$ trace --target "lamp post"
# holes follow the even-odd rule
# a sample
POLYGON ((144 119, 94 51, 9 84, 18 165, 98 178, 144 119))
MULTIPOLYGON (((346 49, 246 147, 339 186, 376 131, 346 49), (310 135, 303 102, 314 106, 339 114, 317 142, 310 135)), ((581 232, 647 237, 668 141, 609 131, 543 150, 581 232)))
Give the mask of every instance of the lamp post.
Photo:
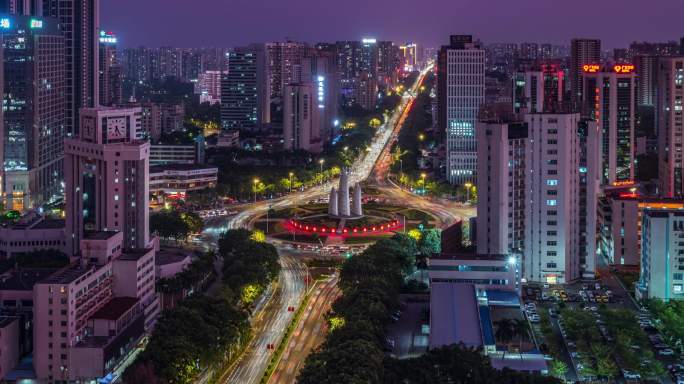
POLYGON ((289 193, 293 192, 292 191, 292 179, 294 174, 292 173, 294 172, 289 172, 289 193))
POLYGON ((424 196, 426 192, 426 185, 425 180, 427 176, 426 173, 421 173, 422 184, 423 188, 423 192, 424 196))
POLYGON ((466 204, 470 199, 470 188, 472 187, 472 183, 468 182, 467 181, 464 185, 466 188, 467 193, 466 204))
POLYGON ((254 203, 256 203, 257 199, 257 186, 259 182, 259 180, 260 179, 256 178, 253 180, 254 192, 254 203))
POLYGON ((325 159, 321 159, 317 162, 319 162, 320 168, 321 180, 321 184, 323 184, 323 164, 325 163, 325 159))
POLYGON ((403 190, 403 159, 400 159, 400 183, 403 190))

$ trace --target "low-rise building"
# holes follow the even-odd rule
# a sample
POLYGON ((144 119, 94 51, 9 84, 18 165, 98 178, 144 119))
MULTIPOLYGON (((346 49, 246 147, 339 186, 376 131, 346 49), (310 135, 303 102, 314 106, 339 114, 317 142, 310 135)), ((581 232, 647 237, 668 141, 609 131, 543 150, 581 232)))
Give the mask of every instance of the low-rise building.
POLYGON ((518 260, 514 257, 501 254, 476 254, 472 253, 450 254, 442 254, 429 259, 428 274, 431 283, 451 283, 474 284, 477 288, 488 289, 504 289, 517 292, 517 282, 519 275, 518 260))
POLYGON ((0 317, 0 379, 4 379, 9 372, 13 369, 19 361, 20 355, 19 344, 21 332, 20 327, 21 326, 19 318, 15 317, 8 317, 0 317))
POLYGON ((198 190, 215 187, 218 179, 218 168, 205 166, 180 164, 171 164, 167 165, 150 167, 150 183, 149 185, 150 193, 157 193, 162 192, 168 195, 184 195, 188 192, 198 190))
POLYGON ((0 227, 0 259, 9 259, 21 254, 40 250, 53 249, 64 251, 65 245, 65 220, 46 218, 36 214, 31 213, 26 215, 13 224, 4 227, 0 227))
POLYGON ((636 294, 638 298, 658 298, 666 301, 671 300, 684 300, 684 210, 680 209, 670 210, 644 210, 642 222, 641 262, 640 279, 636 288, 636 294))
POLYGON ((240 139, 239 130, 225 130, 220 133, 217 138, 217 142, 216 146, 219 148, 236 148, 240 147, 240 139))
POLYGON ((205 160, 205 142, 204 137, 200 135, 196 139, 194 143, 189 145, 176 145, 154 144, 150 145, 150 165, 181 164, 202 164, 205 160))

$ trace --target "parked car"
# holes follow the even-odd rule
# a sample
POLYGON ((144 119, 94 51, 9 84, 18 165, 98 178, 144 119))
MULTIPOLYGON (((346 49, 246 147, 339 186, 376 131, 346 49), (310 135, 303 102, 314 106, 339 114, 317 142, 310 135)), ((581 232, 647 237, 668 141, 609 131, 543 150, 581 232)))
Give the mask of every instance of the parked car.
POLYGON ((642 377, 637 373, 625 370, 622 370, 622 373, 625 379, 630 380, 638 380, 642 377))
POLYGON ((558 317, 558 313, 555 309, 551 308, 550 307, 549 312, 548 310, 550 316, 554 318, 558 317))
POLYGON ((662 349, 658 351, 658 354, 662 356, 670 356, 674 355, 674 351, 672 349, 668 348, 664 349, 662 349))

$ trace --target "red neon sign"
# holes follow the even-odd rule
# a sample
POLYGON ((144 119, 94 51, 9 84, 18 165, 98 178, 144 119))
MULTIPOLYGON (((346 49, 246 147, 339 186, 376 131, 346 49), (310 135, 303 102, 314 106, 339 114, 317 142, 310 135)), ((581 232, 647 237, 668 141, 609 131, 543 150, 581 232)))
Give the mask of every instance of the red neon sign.
POLYGON ((618 65, 614 65, 613 69, 615 73, 622 73, 627 74, 631 73, 635 70, 635 66, 631 64, 622 64, 618 65))
POLYGON ((600 68, 600 65, 596 64, 586 64, 582 66, 583 71, 586 73, 594 73, 599 72, 600 68))

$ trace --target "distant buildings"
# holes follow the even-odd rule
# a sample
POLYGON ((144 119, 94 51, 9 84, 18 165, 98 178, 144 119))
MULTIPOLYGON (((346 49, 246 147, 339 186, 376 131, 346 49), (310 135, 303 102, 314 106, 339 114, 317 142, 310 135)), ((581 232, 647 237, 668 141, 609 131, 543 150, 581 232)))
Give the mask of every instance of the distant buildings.
POLYGON ((446 130, 447 158, 447 179, 454 184, 461 184, 475 180, 477 163, 477 151, 475 135, 475 125, 480 107, 484 103, 485 93, 485 53, 478 42, 474 42, 471 35, 454 35, 449 38, 451 43, 441 48, 437 65, 439 114, 439 123, 442 129, 446 130))
POLYGON ((196 84, 196 91, 200 96, 200 103, 204 103, 215 104, 220 103, 221 97, 221 71, 205 71, 199 75, 198 81, 196 84))
POLYGON ((200 190, 208 188, 214 188, 217 183, 218 168, 194 164, 184 164, 176 163, 174 164, 158 165, 150 168, 150 176, 149 189, 150 193, 157 194, 162 192, 166 195, 172 195, 184 198, 188 192, 200 190))
POLYGON ((363 72, 353 80, 352 89, 352 95, 354 103, 359 105, 363 110, 374 110, 377 104, 378 92, 378 88, 377 79, 371 74, 367 72, 363 72))

